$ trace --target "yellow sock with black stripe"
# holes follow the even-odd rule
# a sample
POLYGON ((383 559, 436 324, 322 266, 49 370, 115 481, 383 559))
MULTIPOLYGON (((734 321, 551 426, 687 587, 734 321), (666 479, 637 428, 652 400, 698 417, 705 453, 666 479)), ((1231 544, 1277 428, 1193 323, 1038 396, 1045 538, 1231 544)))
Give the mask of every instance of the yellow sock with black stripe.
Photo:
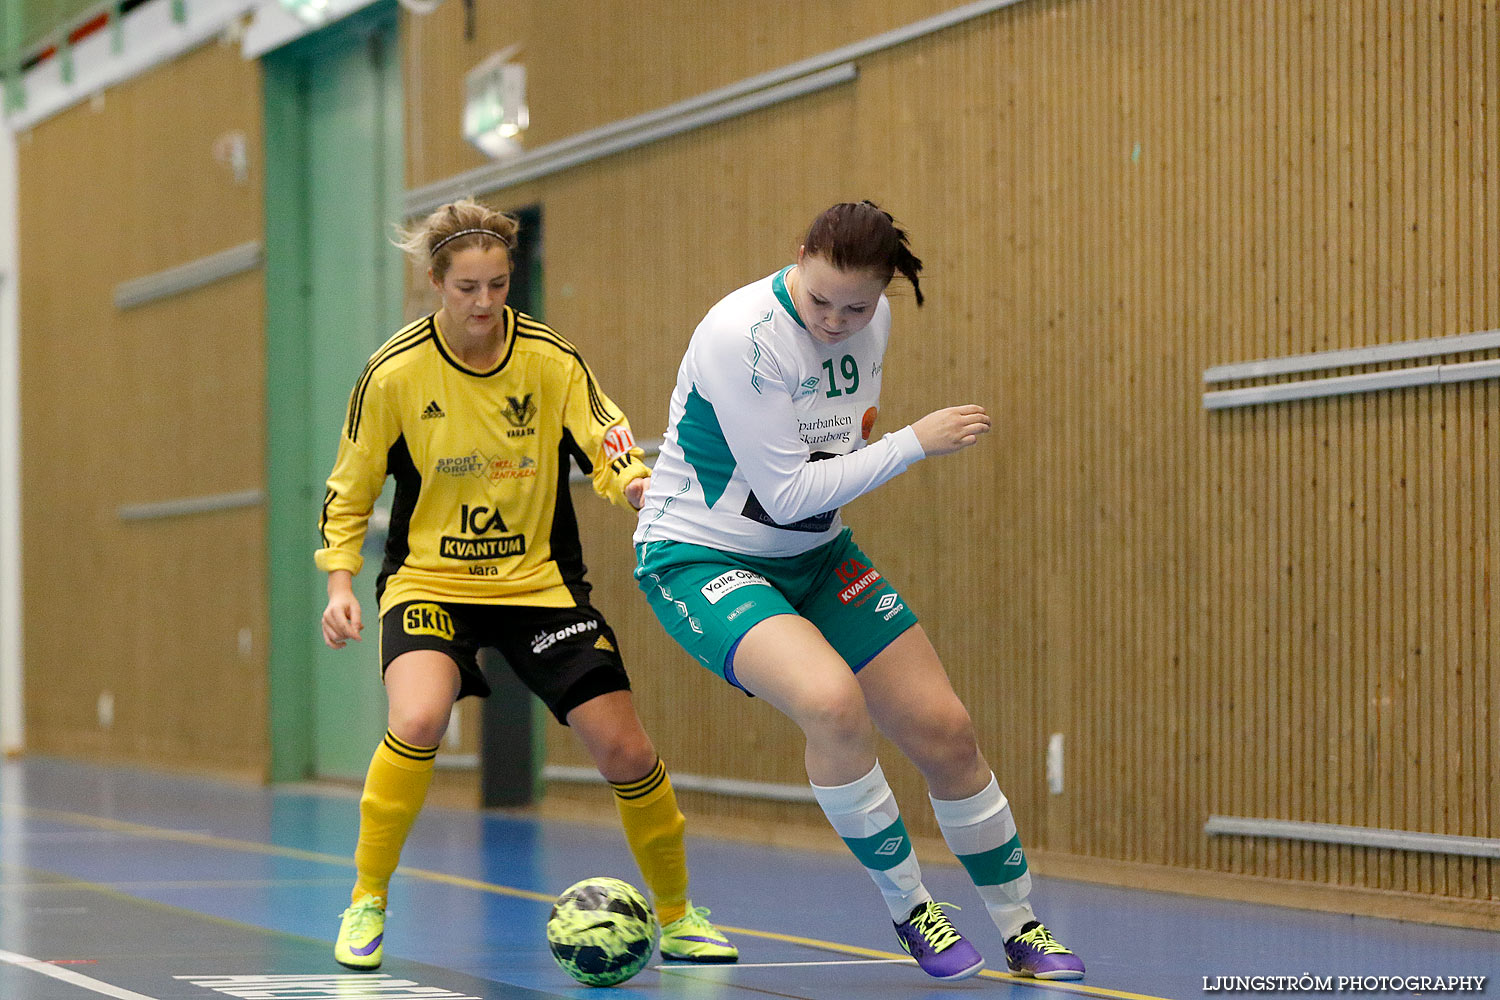
POLYGON ((355 854, 357 878, 351 899, 356 902, 365 896, 387 897, 389 881, 398 863, 400 852, 422 806, 431 782, 437 747, 420 747, 404 742, 388 731, 371 759, 360 804, 361 823, 355 854))
POLYGON ((659 921, 668 924, 686 914, 688 879, 684 842, 685 819, 679 809, 669 777, 659 757, 652 770, 643 778, 628 783, 611 783, 626 839, 654 901, 659 921))

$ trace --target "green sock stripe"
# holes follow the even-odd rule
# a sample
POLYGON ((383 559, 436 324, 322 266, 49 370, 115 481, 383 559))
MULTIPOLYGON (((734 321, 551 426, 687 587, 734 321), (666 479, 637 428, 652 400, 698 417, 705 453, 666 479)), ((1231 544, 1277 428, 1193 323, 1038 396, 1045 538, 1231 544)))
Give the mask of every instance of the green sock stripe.
POLYGON ((842 838, 859 861, 868 869, 882 872, 892 869, 907 859, 912 853, 911 843, 903 822, 899 816, 890 826, 872 836, 861 838, 842 838))
POLYGON ((1014 881, 1026 873, 1028 868, 1018 833, 1004 844, 995 849, 974 854, 957 856, 976 886, 998 886, 1014 881))

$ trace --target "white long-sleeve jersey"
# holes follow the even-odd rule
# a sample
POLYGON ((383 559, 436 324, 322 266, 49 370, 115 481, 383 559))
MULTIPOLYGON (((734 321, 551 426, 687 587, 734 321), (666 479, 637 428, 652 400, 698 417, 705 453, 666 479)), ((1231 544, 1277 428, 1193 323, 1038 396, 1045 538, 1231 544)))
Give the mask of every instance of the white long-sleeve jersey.
POLYGON ((837 508, 896 476, 925 455, 910 425, 869 444, 878 408, 884 354, 890 334, 890 307, 883 295, 866 329, 832 346, 816 341, 804 327, 784 281, 788 268, 734 291, 715 305, 696 328, 681 364, 670 404, 669 424, 633 536, 637 544, 670 539, 738 553, 765 556, 795 556, 833 539, 843 526, 837 508))

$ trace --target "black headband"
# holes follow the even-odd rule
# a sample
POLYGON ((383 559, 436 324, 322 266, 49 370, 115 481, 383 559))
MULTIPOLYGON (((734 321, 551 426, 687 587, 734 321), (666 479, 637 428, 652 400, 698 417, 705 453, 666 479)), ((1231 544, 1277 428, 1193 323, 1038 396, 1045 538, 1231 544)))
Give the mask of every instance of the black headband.
POLYGON ((446 237, 433 246, 430 253, 435 254, 446 244, 456 239, 464 236, 481 234, 493 237, 509 248, 509 243, 504 236, 493 230, 481 228, 471 228, 458 231, 446 237))

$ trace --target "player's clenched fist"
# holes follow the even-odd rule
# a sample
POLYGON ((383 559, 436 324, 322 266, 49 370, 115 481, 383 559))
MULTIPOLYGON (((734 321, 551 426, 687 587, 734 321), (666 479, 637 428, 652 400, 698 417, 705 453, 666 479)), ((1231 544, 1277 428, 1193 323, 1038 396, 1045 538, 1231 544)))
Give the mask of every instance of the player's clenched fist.
POLYGON ((991 421, 984 407, 976 404, 965 404, 935 411, 915 422, 912 428, 927 456, 948 454, 974 444, 979 436, 990 431, 991 421))

